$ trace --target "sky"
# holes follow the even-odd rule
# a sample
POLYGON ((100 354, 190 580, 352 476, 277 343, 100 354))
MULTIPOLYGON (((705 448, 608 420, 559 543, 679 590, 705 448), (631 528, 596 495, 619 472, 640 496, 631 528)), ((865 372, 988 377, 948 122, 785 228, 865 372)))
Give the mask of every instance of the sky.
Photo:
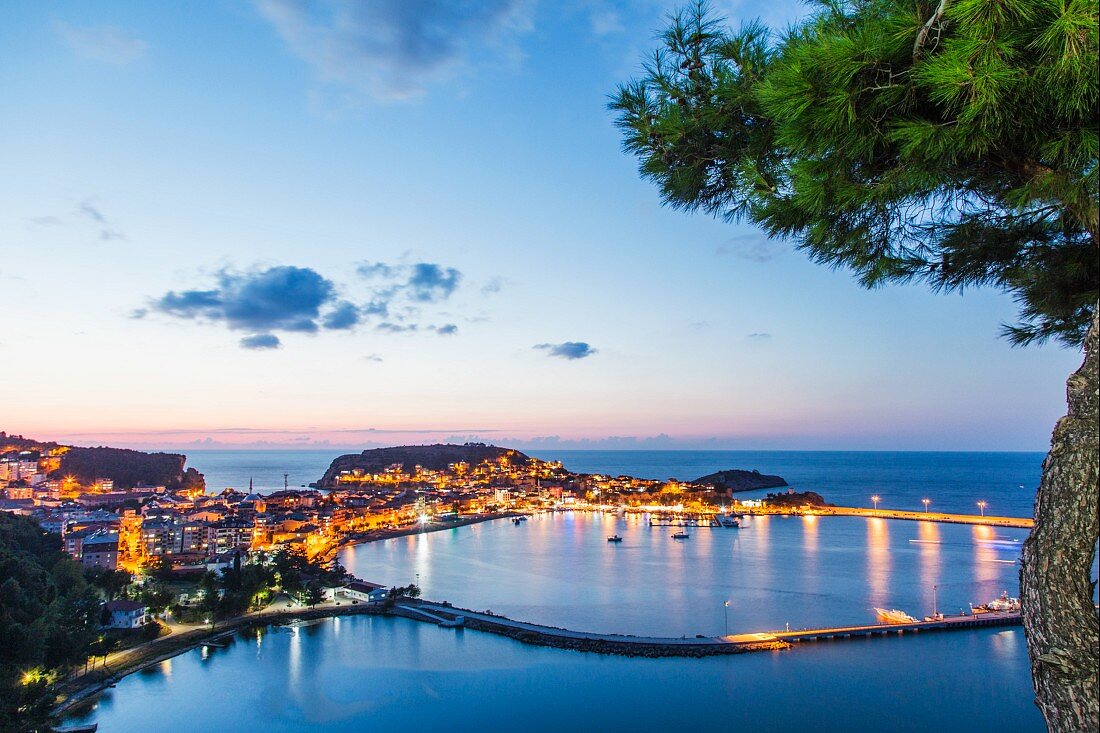
MULTIPOLYGON (((939 296, 917 286, 862 290, 849 274, 812 264, 789 243, 768 240, 752 227, 665 208, 622 147, 606 102, 617 85, 636 75, 674 3, 499 0, 468 2, 295 0, 181 3, 0 1, 0 161, 0 384, 0 431, 68 442, 139 447, 364 447, 446 440, 478 440, 524 447, 924 450, 1046 450, 1054 421, 1065 412, 1064 383, 1081 355, 1055 345, 1012 348, 998 333, 1017 312, 1010 296, 989 289, 939 296)), ((789 0, 714 3, 733 25, 758 16, 775 29, 797 20, 806 8, 789 0)))

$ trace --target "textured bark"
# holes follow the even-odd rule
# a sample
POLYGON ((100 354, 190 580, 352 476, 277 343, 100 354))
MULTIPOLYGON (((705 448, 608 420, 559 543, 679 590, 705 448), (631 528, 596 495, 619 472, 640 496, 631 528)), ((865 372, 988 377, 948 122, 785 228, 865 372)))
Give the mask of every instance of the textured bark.
POLYGON ((1092 564, 1100 526, 1100 488, 1097 481, 1100 456, 1098 347, 1100 307, 1096 308, 1086 341, 1083 366, 1067 380, 1068 413, 1055 425, 1049 453, 1044 462, 1035 510, 1036 526, 1024 545, 1020 574, 1022 609, 1037 702, 1052 733, 1100 731, 1100 696, 1098 670, 1100 663, 1100 624, 1093 598, 1092 564))

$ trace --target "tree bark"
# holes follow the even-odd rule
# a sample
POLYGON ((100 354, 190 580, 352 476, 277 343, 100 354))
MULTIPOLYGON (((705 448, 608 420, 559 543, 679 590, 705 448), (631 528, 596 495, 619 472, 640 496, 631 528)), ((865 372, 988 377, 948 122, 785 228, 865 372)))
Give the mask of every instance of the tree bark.
POLYGON ((1100 309, 1098 305, 1085 341, 1083 365, 1067 380, 1068 411, 1053 430, 1050 452, 1045 459, 1035 507, 1036 525, 1024 545, 1020 571, 1022 611, 1036 698, 1051 733, 1094 732, 1100 730, 1100 693, 1098 675, 1100 664, 1100 622, 1093 599, 1095 584, 1091 576, 1100 527, 1100 488, 1097 481, 1100 457, 1098 345, 1100 309))

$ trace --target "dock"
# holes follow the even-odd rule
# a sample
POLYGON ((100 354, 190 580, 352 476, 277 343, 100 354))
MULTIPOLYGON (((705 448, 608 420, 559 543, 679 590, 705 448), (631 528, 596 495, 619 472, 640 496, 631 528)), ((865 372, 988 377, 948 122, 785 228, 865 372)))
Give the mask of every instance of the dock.
POLYGON ((983 613, 946 616, 939 619, 904 623, 896 623, 768 632, 730 635, 722 638, 732 643, 775 640, 795 643, 877 637, 921 632, 961 630, 1001 626, 1021 625, 1022 619, 1019 612, 987 612, 983 613))
POLYGON ((651 637, 578 631, 519 621, 504 616, 458 608, 446 603, 415 601, 401 604, 394 609, 397 615, 450 628, 463 627, 510 637, 524 643, 598 653, 631 656, 670 657, 676 656, 695 657, 784 649, 807 642, 911 635, 922 632, 955 631, 1022 624, 1020 612, 986 612, 943 617, 931 620, 897 624, 880 624, 735 634, 715 637, 703 635, 692 637, 651 637))

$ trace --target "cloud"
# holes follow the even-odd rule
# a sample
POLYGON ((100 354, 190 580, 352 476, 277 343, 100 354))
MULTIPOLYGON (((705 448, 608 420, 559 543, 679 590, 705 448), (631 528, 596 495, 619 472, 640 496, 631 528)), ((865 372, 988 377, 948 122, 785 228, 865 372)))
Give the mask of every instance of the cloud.
POLYGON ((717 248, 716 255, 728 255, 754 262, 763 263, 771 261, 783 248, 781 244, 756 235, 752 235, 746 238, 729 240, 717 248))
MULTIPOLYGON (((313 269, 293 266, 273 266, 242 271, 226 268, 217 272, 208 287, 170 291, 152 300, 144 307, 131 311, 131 318, 139 319, 158 314, 180 319, 222 324, 232 330, 248 332, 249 336, 240 342, 244 348, 274 348, 281 345, 276 333, 318 333, 324 331, 351 331, 361 326, 372 327, 376 332, 394 334, 420 332, 454 336, 459 330, 455 323, 437 321, 452 318, 453 314, 430 311, 432 307, 450 298, 462 281, 462 273, 455 268, 422 262, 410 264, 360 263, 355 270, 362 278, 354 287, 342 287, 313 269)), ((87 217, 103 216, 98 210, 88 206, 87 217)))
POLYGON ((505 283, 503 278, 499 277, 492 277, 482 286, 481 291, 482 295, 487 295, 499 293, 503 288, 505 283))
POLYGON ((97 206, 86 200, 77 207, 77 214, 86 219, 90 220, 97 228, 99 232, 99 239, 103 241, 126 240, 126 236, 116 228, 114 224, 110 221, 97 206))
POLYGON ((354 0, 254 0, 257 8, 294 53, 311 65, 322 82, 353 87, 381 101, 403 100, 420 96, 431 86, 456 77, 481 64, 500 61, 501 56, 517 55, 516 39, 530 28, 528 0, 373 0, 367 3, 354 0))
POLYGON ((755 343, 765 343, 772 340, 772 334, 764 332, 755 332, 747 335, 745 339, 755 343))
POLYGON ((422 302, 436 302, 448 298, 457 287, 461 278, 461 273, 453 268, 442 268, 438 265, 429 263, 419 263, 412 266, 413 272, 407 283, 413 299, 422 302))
POLYGON ((363 360, 366 361, 376 363, 382 363, 384 360, 381 354, 376 353, 372 353, 363 357, 363 360))
POLYGON ((150 45, 130 31, 112 25, 102 24, 84 27, 77 27, 58 20, 54 25, 56 31, 75 54, 84 59, 117 65, 124 65, 132 62, 144 54, 150 45))
POLYGON ((240 340, 240 344, 243 348, 255 350, 272 349, 280 348, 281 344, 280 339, 276 336, 272 334, 254 334, 256 335, 246 336, 240 340))
POLYGON ((361 319, 360 310, 357 306, 352 303, 344 301, 340 304, 323 318, 322 324, 325 328, 337 330, 350 329, 359 323, 361 319))
POLYGON ((535 345, 533 349, 545 350, 550 357, 556 357, 571 360, 586 358, 597 353, 597 350, 590 347, 589 343, 568 341, 557 344, 545 343, 535 345))

